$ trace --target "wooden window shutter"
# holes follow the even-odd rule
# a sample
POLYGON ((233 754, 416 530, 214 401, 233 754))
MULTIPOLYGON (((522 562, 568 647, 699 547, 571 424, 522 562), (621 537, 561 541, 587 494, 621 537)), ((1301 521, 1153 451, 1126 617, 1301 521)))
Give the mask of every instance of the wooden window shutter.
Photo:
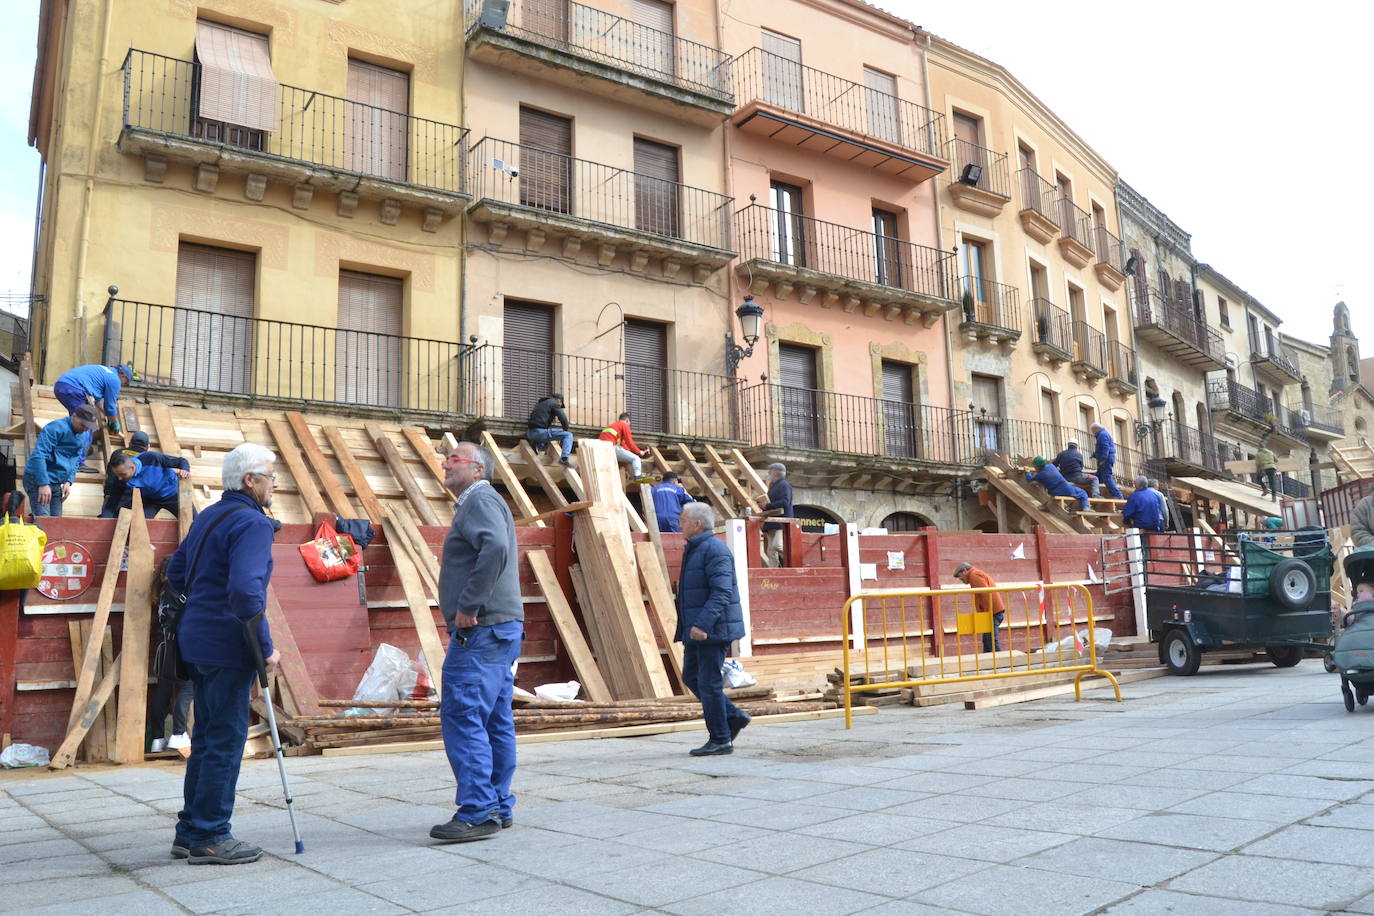
POLYGON ((679 171, 679 152, 677 148, 641 138, 635 138, 634 147, 636 227, 642 230, 676 238, 680 233, 679 171))
MULTIPOLYGON (((502 378, 502 417, 519 420, 526 419, 536 403, 555 390, 554 367, 554 309, 550 306, 506 300, 503 313, 502 378)), ((570 410, 577 403, 578 391, 564 391, 570 410)))
POLYGON ((819 405, 817 393, 817 354, 815 350, 802 346, 784 344, 779 346, 779 374, 781 385, 778 392, 784 445, 797 448, 820 448, 819 405))
POLYGON ((626 409, 632 414, 632 424, 635 429, 653 432, 667 431, 667 386, 666 373, 667 351, 667 330, 664 324, 628 319, 624 323, 625 397, 626 409))
POLYGON ((638 26, 634 30, 634 42, 636 49, 636 62, 653 72, 668 75, 675 75, 675 42, 674 5, 660 0, 632 0, 627 11, 627 18, 638 26))
POLYGON ((571 213, 572 173, 572 119, 521 106, 520 111, 520 137, 521 155, 519 183, 520 181, 520 204, 563 213, 571 213))
MULTIPOLYGON (((256 256, 251 253, 185 243, 178 248, 176 304, 171 365, 171 383, 176 386, 217 392, 246 393, 251 392, 256 268, 256 256)), ((159 370, 149 368, 148 372, 160 374, 159 370)))
POLYGON ((347 124, 345 138, 345 156, 348 170, 401 181, 407 180, 409 130, 409 74, 349 58, 347 80, 347 124))
POLYGON ((199 66, 197 85, 199 118, 262 131, 277 131, 279 86, 271 67, 268 40, 266 36, 199 19, 196 24, 196 56, 199 66))
POLYGON ((335 334, 335 367, 334 376, 335 400, 346 403, 399 407, 404 405, 405 391, 404 342, 401 336, 403 331, 404 285, 401 279, 350 271, 340 271, 338 285, 338 311, 335 334))

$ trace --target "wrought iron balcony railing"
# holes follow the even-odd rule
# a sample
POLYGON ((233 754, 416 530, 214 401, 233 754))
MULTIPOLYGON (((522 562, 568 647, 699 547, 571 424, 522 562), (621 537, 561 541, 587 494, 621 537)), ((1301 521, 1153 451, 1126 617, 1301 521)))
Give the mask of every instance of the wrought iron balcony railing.
POLYGON ((1293 380, 1301 380, 1303 376, 1295 356, 1290 350, 1277 340, 1272 340, 1262 345, 1257 340, 1251 339, 1251 346, 1252 352, 1251 361, 1259 365, 1268 364, 1272 365, 1293 380))
POLYGON ((740 255, 744 261, 760 259, 902 290, 937 299, 952 300, 958 287, 955 278, 953 253, 753 203, 737 212, 735 218, 740 255))
POLYGON ((1126 258, 1122 241, 1104 226, 1095 226, 1094 233, 1096 262, 1110 267, 1119 272, 1123 272, 1126 258))
POLYGON ((1059 193, 1057 187, 1030 168, 1022 168, 1017 173, 1021 196, 1021 209, 1035 212, 1058 225, 1060 215, 1056 208, 1059 193))
POLYGON ((605 164, 579 159, 487 136, 472 146, 469 169, 472 196, 616 227, 636 230, 724 250, 730 250, 730 209, 733 199, 724 195, 605 164))
POLYGON ((964 276, 959 281, 962 292, 963 321, 1009 331, 1019 335, 1022 329, 1019 302, 1019 290, 1013 286, 975 277, 964 276))
POLYGON ((469 33, 483 28, 516 36, 554 50, 577 55, 605 65, 731 102, 729 56, 720 50, 645 26, 617 15, 570 0, 511 0, 504 16, 487 17, 485 0, 466 0, 465 9, 469 33))
POLYGON ((245 154, 326 168, 333 171, 393 181, 456 194, 463 192, 463 147, 467 129, 284 84, 279 85, 276 131, 258 130, 199 117, 200 64, 130 48, 123 63, 123 127, 227 148, 245 154))
POLYGON ((1030 302, 1030 311, 1035 332, 1032 343, 1037 346, 1050 348, 1065 359, 1072 359, 1074 354, 1073 321, 1069 313, 1057 307, 1048 298, 1036 298, 1030 302))
POLYGON ((972 186, 1009 199, 1012 195, 1006 154, 957 138, 950 140, 947 158, 951 161, 950 184, 959 184, 967 166, 976 166, 980 171, 980 177, 972 186))
POLYGON ((1343 418, 1339 412, 1331 408, 1313 405, 1308 407, 1297 406, 1288 408, 1289 414, 1298 418, 1299 423, 1305 428, 1314 429, 1330 434, 1343 435, 1345 431, 1343 418))
POLYGON ((1109 341, 1107 352, 1109 362, 1108 369, 1108 378, 1122 382, 1133 386, 1139 386, 1139 369, 1136 351, 1127 345, 1117 341, 1109 341))
POLYGON ((1245 457, 1238 446, 1216 439, 1210 435, 1176 420, 1170 419, 1161 422, 1151 433, 1150 446, 1153 453, 1157 458, 1176 461, 1211 470, 1219 474, 1230 474, 1225 466, 1226 462, 1239 460, 1245 457))
POLYGON ((1219 365, 1225 365, 1224 346, 1221 334, 1197 319, 1186 304, 1181 304, 1151 288, 1147 298, 1136 300, 1136 325, 1138 329, 1158 328, 1176 340, 1183 342, 1219 365))
POLYGON ((1090 215, 1062 193, 1056 204, 1056 221, 1060 229, 1062 238, 1071 239, 1088 249, 1093 249, 1094 242, 1090 215))
POLYGON ((1270 427, 1291 438, 1301 441, 1306 439, 1301 416, 1285 406, 1254 390, 1229 379, 1218 379, 1207 382, 1208 406, 1215 411, 1228 411, 1233 414, 1270 427))
POLYGON ((1109 361, 1107 338, 1103 332, 1093 328, 1084 321, 1074 321, 1075 361, 1084 365, 1102 375, 1106 375, 1109 361))
POLYGON ((943 115, 915 103, 811 67, 756 47, 735 58, 731 67, 737 103, 741 107, 755 101, 800 114, 854 134, 873 138, 938 159, 943 159, 945 144, 943 115))

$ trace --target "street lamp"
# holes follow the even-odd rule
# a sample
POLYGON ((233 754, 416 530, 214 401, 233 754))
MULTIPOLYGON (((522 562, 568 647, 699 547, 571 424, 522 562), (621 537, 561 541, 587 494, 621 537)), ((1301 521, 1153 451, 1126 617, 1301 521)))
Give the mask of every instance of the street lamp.
POLYGON ((1137 422, 1135 429, 1136 438, 1138 443, 1143 442, 1154 433, 1158 432, 1165 420, 1164 411, 1168 401, 1157 395, 1149 400, 1146 405, 1150 411, 1151 417, 1149 421, 1137 422))
POLYGON ((764 309, 754 301, 753 295, 746 295, 743 301, 735 311, 740 324, 741 336, 745 346, 740 346, 736 341, 732 331, 726 330, 725 349, 727 375, 731 377, 735 375, 739 363, 753 355, 755 345, 759 339, 764 309))

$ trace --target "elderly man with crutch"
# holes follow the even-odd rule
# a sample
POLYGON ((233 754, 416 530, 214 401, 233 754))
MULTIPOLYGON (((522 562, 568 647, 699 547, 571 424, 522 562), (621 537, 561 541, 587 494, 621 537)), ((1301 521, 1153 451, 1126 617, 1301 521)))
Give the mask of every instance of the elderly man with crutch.
POLYGON ((275 669, 280 660, 263 613, 273 565, 271 550, 278 523, 266 515, 275 487, 275 454, 263 446, 244 442, 227 455, 222 468, 223 496, 198 515, 167 568, 167 588, 184 598, 184 608, 175 624, 179 651, 195 688, 194 723, 184 782, 184 807, 179 813, 171 855, 194 864, 236 865, 258 861, 263 849, 233 837, 229 826, 249 723, 249 703, 252 681, 258 674, 259 650, 265 674, 275 669), (258 621, 253 633, 245 634, 244 621, 258 621))

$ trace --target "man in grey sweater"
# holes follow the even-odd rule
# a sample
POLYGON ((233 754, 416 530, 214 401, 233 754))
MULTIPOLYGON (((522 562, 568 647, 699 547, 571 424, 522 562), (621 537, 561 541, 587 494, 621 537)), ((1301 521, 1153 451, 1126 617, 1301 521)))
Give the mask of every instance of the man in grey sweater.
POLYGON ((443 667, 440 708, 442 736, 457 785, 456 812, 451 821, 432 827, 430 837, 449 842, 464 842, 491 837, 512 824, 514 797, 509 791, 516 766, 516 744, 512 709, 513 667, 519 655, 524 632, 524 617, 518 577, 519 558, 512 516, 502 497, 489 483, 493 459, 485 449, 464 441, 445 459, 445 485, 457 498, 453 523, 444 543, 439 582, 439 604, 451 638, 443 667))

